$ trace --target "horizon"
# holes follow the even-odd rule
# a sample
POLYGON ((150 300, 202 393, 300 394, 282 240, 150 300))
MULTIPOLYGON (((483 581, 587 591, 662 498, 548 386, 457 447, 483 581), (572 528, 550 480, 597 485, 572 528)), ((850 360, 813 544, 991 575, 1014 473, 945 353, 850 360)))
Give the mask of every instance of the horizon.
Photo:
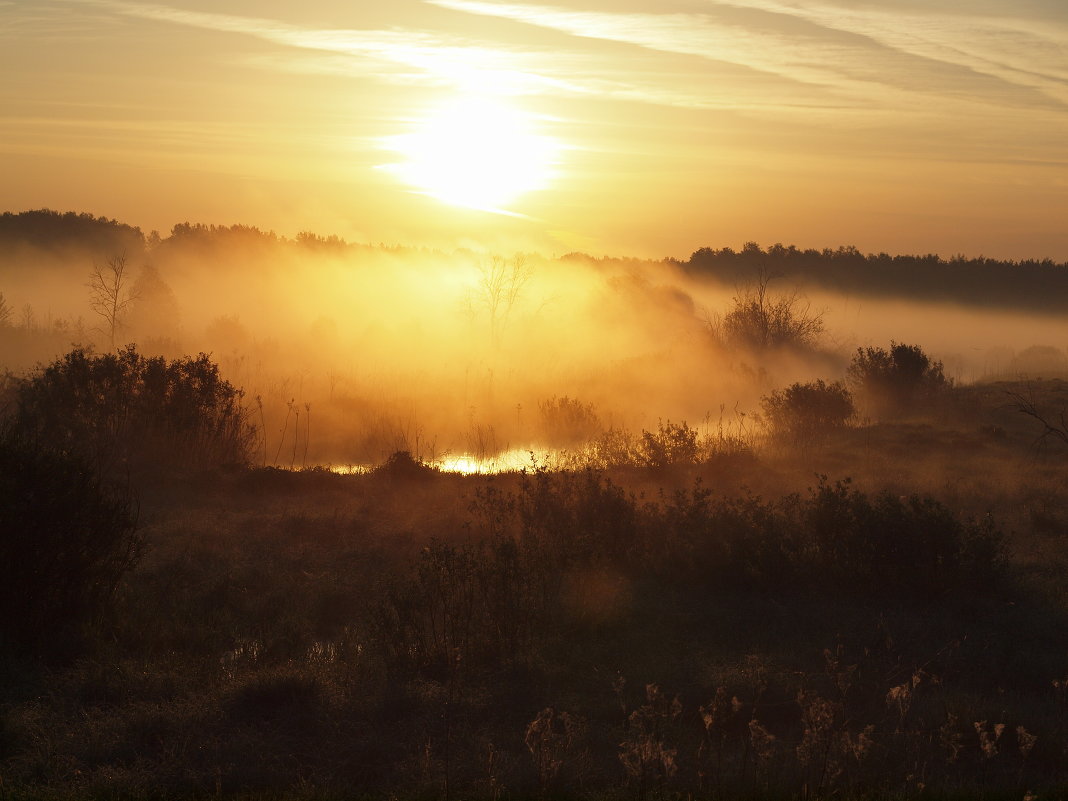
MULTIPOLYGON (((561 259, 573 256, 579 256, 601 261, 614 261, 685 262, 704 252, 742 254, 747 247, 754 246, 767 255, 779 247, 806 255, 812 254, 823 255, 836 252, 854 251, 866 260, 886 256, 897 259, 904 259, 936 257, 940 263, 948 264, 959 260, 1000 262, 1008 265, 1022 263, 1051 263, 1055 266, 1068 265, 1068 260, 1061 262, 1049 256, 1019 256, 995 257, 982 253, 968 255, 963 253, 865 251, 850 243, 802 247, 782 241, 762 242, 748 240, 740 243, 699 244, 687 255, 658 255, 642 256, 618 252, 598 253, 576 250, 560 253, 549 253, 533 250, 524 253, 546 259, 561 259)), ((153 234, 162 242, 174 236, 178 227, 202 228, 210 232, 242 229, 287 243, 300 243, 302 236, 310 236, 346 247, 376 248, 389 250, 422 249, 449 254, 466 253, 492 255, 490 251, 461 244, 452 247, 378 240, 348 240, 333 231, 304 229, 289 233, 261 227, 255 223, 237 221, 229 223, 184 220, 172 223, 167 229, 150 229, 122 219, 89 211, 63 210, 44 207, 21 210, 7 209, 0 212, 0 216, 18 217, 29 214, 51 214, 61 218, 70 215, 89 218, 97 222, 126 226, 138 232, 147 245, 151 247, 153 234)))

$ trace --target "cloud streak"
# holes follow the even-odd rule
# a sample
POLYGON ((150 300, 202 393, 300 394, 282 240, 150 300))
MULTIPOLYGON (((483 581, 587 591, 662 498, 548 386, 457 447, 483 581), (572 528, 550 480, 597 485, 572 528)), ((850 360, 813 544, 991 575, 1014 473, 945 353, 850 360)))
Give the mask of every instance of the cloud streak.
POLYGON ((1060 107, 1068 98, 1064 92, 1068 69, 1064 62, 1064 28, 1047 31, 1026 19, 994 20, 932 13, 907 15, 888 10, 849 10, 824 4, 762 0, 739 0, 729 3, 710 3, 702 13, 660 13, 569 10, 554 6, 469 0, 425 0, 433 5, 465 13, 496 17, 559 31, 578 37, 632 45, 659 52, 697 57, 714 65, 731 64, 793 84, 804 84, 818 96, 821 90, 863 105, 871 105, 873 88, 881 90, 880 102, 901 106, 920 94, 1011 106, 1060 107))
MULTIPOLYGON (((410 30, 338 29, 306 28, 270 19, 185 10, 162 5, 121 2, 117 0, 76 0, 79 5, 95 7, 131 17, 213 31, 249 36, 284 47, 344 56, 360 60, 369 59, 394 68, 380 73, 380 77, 410 78, 413 68, 423 80, 508 94, 547 92, 582 92, 564 79, 524 69, 522 54, 453 35, 410 30)), ((334 58, 322 71, 339 72, 343 66, 334 58)), ((354 67, 353 74, 366 71, 354 67)))
MULTIPOLYGON (((614 19, 616 41, 631 41, 643 26, 653 28, 657 39, 640 43, 660 52, 704 57, 714 65, 699 73, 646 64, 639 72, 626 62, 581 49, 534 49, 520 44, 478 40, 446 33, 406 29, 375 30, 306 28, 270 19, 193 11, 156 4, 131 3, 120 0, 70 0, 76 4, 140 19, 250 37, 305 53, 275 60, 255 56, 239 57, 248 65, 276 70, 361 77, 372 76, 391 82, 442 85, 487 93, 591 97, 692 109, 839 108, 842 101, 822 91, 821 82, 799 70, 791 76, 786 69, 774 70, 752 58, 709 58, 709 46, 724 53, 756 51, 767 40, 759 35, 722 34, 716 42, 687 33, 687 20, 659 18, 660 26, 651 25, 650 15, 614 19)), ((445 2, 438 5, 469 13, 516 11, 523 7, 445 2)), ((612 21, 611 17, 576 17, 572 33, 587 23, 591 28, 612 21)), ((535 24, 534 12, 522 21, 535 24)))
POLYGON ((1017 86, 1038 88, 1049 91, 1061 100, 1065 99, 1064 89, 1068 84, 1068 24, 1054 20, 1040 20, 1018 15, 956 14, 938 10, 938 3, 932 3, 924 13, 904 13, 896 7, 858 9, 825 2, 786 3, 779 0, 735 0, 739 5, 770 12, 791 15, 830 29, 860 34, 901 53, 975 71, 1017 86))

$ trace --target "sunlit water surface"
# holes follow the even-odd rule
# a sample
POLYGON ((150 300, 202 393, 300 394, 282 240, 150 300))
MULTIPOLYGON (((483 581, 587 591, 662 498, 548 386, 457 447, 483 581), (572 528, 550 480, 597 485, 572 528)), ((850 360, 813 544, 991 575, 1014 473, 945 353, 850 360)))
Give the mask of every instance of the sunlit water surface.
MULTIPOLYGON (((438 459, 430 460, 425 464, 442 472, 470 475, 475 474, 492 474, 523 471, 532 471, 539 468, 553 467, 559 461, 561 454, 544 450, 528 449, 513 449, 496 454, 481 456, 469 453, 447 454, 438 459)), ((328 467, 333 472, 345 475, 363 474, 372 472, 377 465, 355 464, 335 464, 328 467)))

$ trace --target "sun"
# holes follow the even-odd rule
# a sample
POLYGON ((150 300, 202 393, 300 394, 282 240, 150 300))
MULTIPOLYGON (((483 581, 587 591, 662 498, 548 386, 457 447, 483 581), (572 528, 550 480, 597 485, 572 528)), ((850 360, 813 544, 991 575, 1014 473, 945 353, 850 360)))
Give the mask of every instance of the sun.
POLYGON ((560 147, 552 138, 539 133, 536 119, 498 98, 464 97, 440 106, 412 123, 411 131, 389 138, 385 144, 386 148, 400 154, 404 160, 399 164, 383 165, 413 189, 451 205, 510 214, 508 206, 522 195, 546 187, 553 177, 560 147))

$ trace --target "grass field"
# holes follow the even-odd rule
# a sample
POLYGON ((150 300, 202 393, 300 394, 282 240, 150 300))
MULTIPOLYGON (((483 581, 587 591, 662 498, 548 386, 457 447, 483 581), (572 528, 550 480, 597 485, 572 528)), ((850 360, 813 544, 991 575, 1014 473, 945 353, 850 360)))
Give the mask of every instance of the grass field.
POLYGON ((367 475, 251 468, 188 474, 141 489, 139 516, 146 554, 120 587, 117 605, 80 643, 58 643, 47 661, 6 655, 0 710, 0 798, 320 797, 477 798, 1056 798, 1068 787, 1068 487, 1064 449, 1035 447, 1040 428, 1014 407, 1009 392, 1031 391, 1043 406, 1064 398, 1065 382, 960 386, 938 419, 847 428, 801 452, 767 443, 688 466, 466 475, 437 472, 401 458, 367 475))

